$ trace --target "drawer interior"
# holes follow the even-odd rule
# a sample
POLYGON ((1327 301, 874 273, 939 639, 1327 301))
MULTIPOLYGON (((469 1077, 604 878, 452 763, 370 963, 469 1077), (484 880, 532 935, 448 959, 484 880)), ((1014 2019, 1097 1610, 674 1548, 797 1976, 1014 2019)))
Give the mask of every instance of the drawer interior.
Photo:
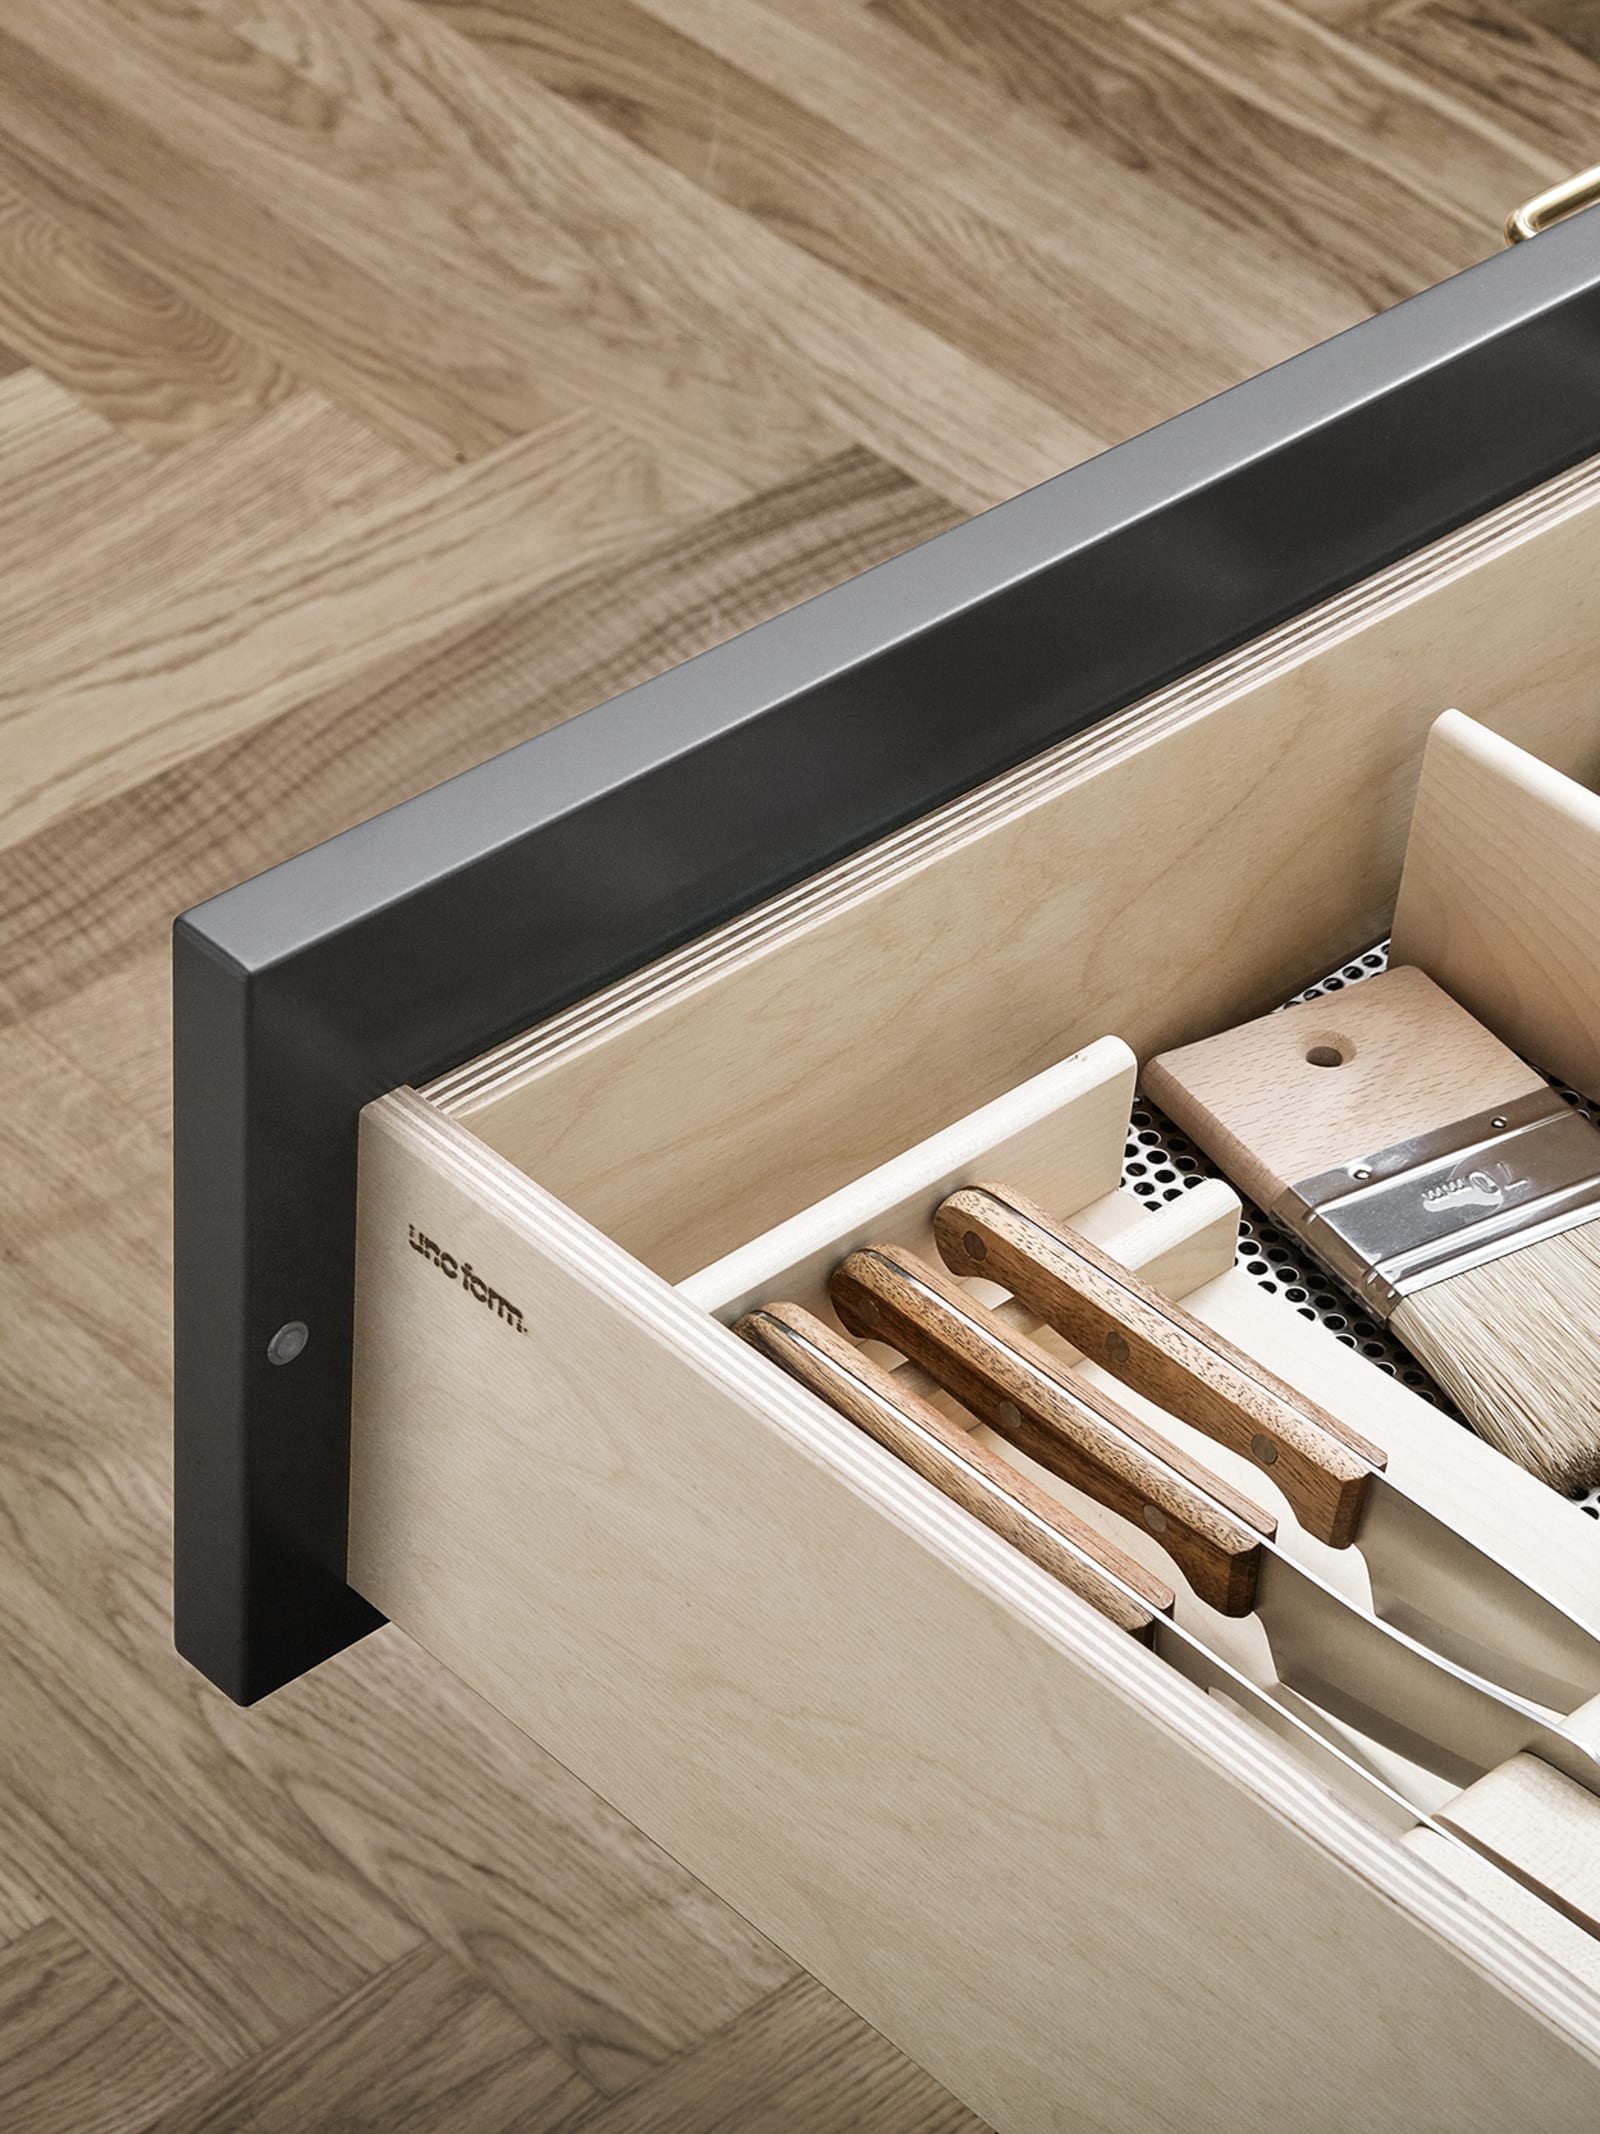
MULTIPOLYGON (((351 1581, 992 2118, 1042 2126, 1103 2021, 1149 2025, 1152 2099, 1168 2043, 1157 2038, 1183 1963, 1149 1976, 1148 1930, 1180 1937, 1197 1902, 1233 1931, 1228 1981, 1195 1984, 1198 2006, 1236 1999, 1241 2030, 1297 2024, 1285 2113, 1328 2099, 1333 2047, 1287 2008, 1329 2008, 1345 1988, 1341 1934, 1392 2030, 1472 2019, 1457 2045, 1495 2033, 1500 2066, 1551 2073, 1523 2018, 1560 2027, 1579 2097, 1600 2053, 1600 1998, 1582 1960, 1550 1958, 1535 1920, 1491 1916, 1249 1731, 1050 1586, 713 1323, 731 1316, 772 1236, 967 1116, 1063 1072, 1124 1123, 1136 1059, 1271 1007, 1386 932, 1426 729, 1452 703, 1575 776, 1600 783, 1599 466, 1580 468, 420 1091, 369 1105, 364 1132, 350 1558, 351 1581), (417 1232, 456 1268, 470 1261, 490 1309, 418 1308, 417 1232), (980 1964, 1008 1998, 988 2037, 962 2034, 963 1969, 980 1964), (1054 1950, 1074 1991, 1070 2021, 1049 1981, 1054 1950), (1301 1933, 1310 1906, 1333 1939, 1301 1933)), ((1157 1216, 1118 1201, 1120 1133, 1102 1123, 1080 1151, 1030 1143, 1018 1183, 1092 1209, 1197 1309, 1287 1375, 1305 1324, 1230 1267, 1235 1204, 1204 1187, 1157 1216)), ((1546 1492, 1525 1476, 1485 1491, 1478 1447, 1440 1463, 1441 1417, 1386 1380, 1379 1436, 1438 1511, 1491 1542, 1541 1548, 1546 1492)), ((1361 1361, 1332 1344, 1320 1390, 1370 1414, 1361 1361)), ((1415 2113, 1499 2111, 1466 2088, 1453 2108, 1428 2087, 1415 2113)), ((1569 1576, 1592 1591, 1596 1551, 1569 1576)))
POLYGON ((1267 1009, 1384 936, 1392 911, 1423 739, 1437 713, 1453 704, 1575 777, 1600 783, 1600 621, 1592 596, 1600 554, 1600 468, 1591 462, 922 821, 432 1085, 428 1099, 673 1282, 1107 1032, 1143 1056, 1267 1009))

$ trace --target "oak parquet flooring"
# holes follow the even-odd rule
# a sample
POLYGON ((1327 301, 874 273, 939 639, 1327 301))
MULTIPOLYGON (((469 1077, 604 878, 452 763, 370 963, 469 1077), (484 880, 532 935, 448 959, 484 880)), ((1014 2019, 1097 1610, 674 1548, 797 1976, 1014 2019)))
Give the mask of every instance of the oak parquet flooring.
POLYGON ((7 2134, 321 2128, 964 2132, 978 2123, 640 1834, 391 1630, 246 1714, 220 1700, 170 1652, 167 931, 173 912, 677 661, 1494 250, 1509 207, 1592 155, 1600 30, 1581 0, 595 0, 11 0, 0 23, 0 1290, 0 2124, 7 2134))
POLYGON ((0 333, 32 362, 143 445, 159 450, 259 412, 295 389, 289 376, 268 357, 197 310, 152 275, 108 246, 59 222, 0 180, 0 333))
POLYGON ((305 390, 241 429, 167 453, 156 461, 40 372, 28 371, 0 384, 0 445, 11 477, 0 487, 0 537, 9 549, 0 612, 7 678, 19 671, 13 659, 102 626, 110 610, 153 614, 202 585, 220 585, 228 573, 245 573, 265 555, 314 534, 329 540, 340 527, 399 502, 430 477, 430 471, 305 390))
POLYGON ((983 2123, 865 2024, 842 2020, 842 2007, 814 1980, 801 1977, 749 2011, 743 2018, 629 2093, 575 2120, 582 2134, 792 2134, 800 2128, 870 2128, 873 2134, 982 2134, 983 2123))
POLYGON ((1531 144, 1537 175, 1519 197, 1525 197, 1596 159, 1596 98, 1600 91, 1600 28, 1576 9, 1505 8, 1490 0, 1406 0, 1374 17, 1368 33, 1374 46, 1425 80, 1455 109, 1467 111, 1481 128, 1531 144))
POLYGON ((0 1835, 0 1949, 47 1919, 47 1908, 38 1892, 11 1860, 4 1839, 0 1835))
POLYGON ((237 1738, 253 1768, 295 1792, 323 1833, 393 1897, 417 1927, 508 2005, 601 2095, 624 2092, 798 1974, 790 1960, 670 1860, 398 1632, 380 1632, 358 1659, 342 1654, 325 1673, 290 1686, 268 1729, 242 1727, 237 1738), (448 1815, 440 1817, 436 1772, 446 1763, 452 1772, 448 1815))
POLYGON ((54 1920, 44 1920, 0 1952, 0 2124, 32 2134, 133 2134, 208 2072, 176 2035, 145 2008, 121 1977, 98 1961, 54 1920))
POLYGON ((149 2134, 303 2134, 311 2127, 335 2128, 344 2134, 543 2134, 571 2124, 587 2100, 586 2087, 568 2066, 530 2034, 501 2002, 457 1970, 440 1950, 424 1947, 378 1975, 310 2026, 239 2068, 226 2079, 150 2123, 149 2134))
POLYGON ((201 167, 184 148, 185 132, 174 116, 172 136, 137 112, 117 106, 82 77, 51 63, 12 35, 9 17, 0 30, 0 165, 10 183, 46 202, 75 227, 112 245, 383 436, 442 466, 475 457, 566 412, 522 355, 479 331, 463 338, 457 318, 434 302, 406 301, 383 272, 335 249, 315 227, 286 228, 275 203, 239 180, 234 158, 201 167))
MULTIPOLYGON (((125 971, 131 958, 162 955, 172 913, 478 760, 944 529, 956 514, 866 453, 849 452, 758 502, 704 518, 635 551, 625 576, 611 562, 553 573, 550 586, 507 599, 493 616, 442 629, 434 641, 393 652, 374 647, 368 665, 343 678, 307 674, 299 697, 264 670, 261 689, 286 700, 273 714, 236 704, 220 739, 33 833, 0 862, 0 1024, 53 1007, 57 1042, 70 1022, 89 1056, 95 1053, 105 997, 83 992, 125 971)), ((141 1020, 137 1055, 149 1063, 151 1036, 141 1020)), ((158 997, 153 978, 139 997, 158 997)))
POLYGON ((418 1943, 417 1930, 317 1832, 287 1791, 259 1780, 228 1751, 227 1728, 238 1721, 172 1660, 167 1635, 170 1380, 162 1328, 170 1269, 166 1144, 30 1030, 0 1039, 0 1065, 16 1111, 0 1123, 0 1226, 14 1248, 0 1263, 0 1324, 28 1328, 27 1342, 9 1341, 0 1428, 0 1711, 0 1811, 8 1853, 61 1920, 156 2007, 195 2053, 224 2068, 306 2021, 418 1943))
MULTIPOLYGON (((348 225, 388 259, 397 288, 426 280, 429 305, 472 336, 542 333, 559 390, 602 392, 613 418, 662 449, 692 448, 700 462, 771 481, 815 454, 820 436, 853 436, 919 479, 938 469, 941 487, 971 508, 993 502, 1094 449, 1104 439, 980 365, 844 276, 831 273, 558 98, 525 83, 509 84, 470 44, 402 0, 346 0, 340 37, 324 12, 279 0, 262 7, 232 4, 229 24, 249 18, 249 38, 230 27, 226 66, 208 43, 208 62, 165 107, 207 169, 236 153, 240 131, 285 187, 278 214, 348 225), (409 155, 372 178, 377 99, 406 110, 409 155), (576 308, 606 329, 583 344, 581 364, 563 364, 564 340, 551 331, 576 308), (591 243, 577 243, 601 200, 607 211, 591 243), (760 360, 751 338, 762 321, 760 360)), ((10 26, 62 62, 118 14, 110 0, 16 0, 10 26)), ((138 42, 116 94, 160 97, 165 79, 157 50, 166 25, 129 9, 138 42)))
POLYGON ((1141 428, 1176 412, 1194 398, 1193 381, 1228 356, 1194 338, 1194 320, 1153 314, 1114 289, 1090 288, 1067 255, 980 213, 941 186, 935 171, 911 189, 870 141, 820 116, 631 0, 593 0, 579 12, 560 0, 436 1, 434 13, 739 212, 1053 406, 1069 393, 1074 414, 1105 438, 1115 434, 1135 409, 1141 428))
POLYGON ((1292 89, 1297 126, 1368 166, 1367 197, 1374 202, 1389 194, 1388 220, 1398 188, 1455 216, 1467 215, 1474 230, 1494 230, 1512 204, 1538 190, 1555 175, 1550 148, 1537 148, 1508 134, 1501 118, 1481 118, 1386 52, 1378 38, 1357 39, 1309 19, 1282 0, 1162 0, 1131 20, 1137 35, 1153 40, 1185 67, 1214 80, 1246 104, 1268 113, 1283 109, 1292 89))
POLYGON ((1200 198, 1231 238, 1278 246, 1285 240, 1332 270, 1364 311, 1379 309, 1448 274, 1492 247, 1463 213, 1417 195, 1400 218, 1386 212, 1392 188, 1368 165, 1292 114, 1248 100, 1138 34, 1134 24, 1083 24, 1071 9, 1031 0, 991 9, 966 0, 870 0, 885 19, 983 75, 1001 90, 1091 137, 1112 160, 1140 169, 1152 164, 1200 198))
POLYGON ((36 639, 14 625, 0 695, 0 845, 19 841, 354 671, 380 641, 392 657, 491 610, 540 578, 619 555, 641 531, 689 511, 689 486, 595 417, 575 414, 330 533, 309 535, 286 552, 251 557, 237 578, 214 580, 177 598, 155 626, 143 598, 125 606, 100 599, 68 624, 51 619, 36 639), (305 615, 314 606, 324 619, 314 641, 307 638, 305 615))

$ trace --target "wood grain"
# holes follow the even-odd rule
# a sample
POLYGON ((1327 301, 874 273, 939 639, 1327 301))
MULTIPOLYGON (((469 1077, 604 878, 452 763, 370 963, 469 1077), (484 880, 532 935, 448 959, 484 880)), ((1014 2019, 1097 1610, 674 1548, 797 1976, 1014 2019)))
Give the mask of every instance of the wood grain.
POLYGON ((895 1461, 421 1098, 396 1092, 365 1111, 352 1552, 357 1582, 398 1622, 633 1816, 993 2123, 1027 2130, 1059 2127, 1063 2101, 1107 2129, 1355 2123, 1376 2093, 1395 2123, 1566 2128, 1592 2106, 1600 2022, 1588 1990, 1311 1781, 1284 1752, 922 1485, 895 1461), (409 1249, 415 1219, 521 1299, 538 1333, 519 1341, 409 1249), (974 1978, 983 1980, 983 2023, 970 2021, 974 1978), (651 1427, 639 1428, 639 1387, 648 1384, 651 1427))
MULTIPOLYGON (((1448 271, 1445 264, 1473 239, 1462 211, 1416 194, 1395 231, 1386 226, 1383 210, 1395 191, 1393 159, 1381 174, 1317 122, 1325 91, 1306 87, 1290 107, 1280 99, 1242 96, 1229 81, 1230 63, 1207 53, 1202 68, 1122 20, 1084 19, 1077 9, 1028 0, 997 9, 969 0, 872 0, 874 12, 954 63, 981 73, 996 89, 1093 141, 1114 166, 1154 166, 1175 183, 1179 170, 1223 231, 1244 232, 1259 246, 1287 221, 1296 246, 1316 251, 1321 271, 1366 311, 1448 271)), ((1311 79, 1319 82, 1330 72, 1328 53, 1319 49, 1311 79)))
POLYGON ((394 2128, 471 2128, 474 2134, 543 2134, 571 2123, 593 2096, 560 2056, 534 2038, 496 1997, 467 1978, 438 1950, 424 1947, 373 1979, 317 2021, 154 2122, 149 2134, 298 2134, 312 2126, 338 2127, 342 2134, 386 2134, 394 2128))
POLYGON ((813 1315, 792 1304, 776 1300, 739 1319, 733 1330, 797 1381, 823 1399, 987 1527, 1122 1628, 1148 1634, 1155 1613, 1171 1610, 1173 1593, 995 1457, 966 1431, 895 1381, 894 1377, 813 1315), (1119 1586, 1097 1574, 1109 1569, 1119 1586))
POLYGON ((0 1951, 0 2123, 28 2134, 135 2134, 165 2107, 204 2080, 210 2069, 134 1993, 127 1983, 54 1920, 45 1920, 0 1951))
POLYGON ((1534 1756, 1522 1754, 1488 1774, 1440 1809, 1439 1820, 1447 1827, 1505 1852, 1535 1887, 1549 1893, 1565 1914, 1600 1935, 1600 1811, 1595 1797, 1534 1756))
POLYGON ((617 558, 647 528, 689 513, 701 497, 608 426, 582 414, 543 429, 328 534, 258 558, 231 584, 221 575, 170 607, 163 650, 152 658, 148 612, 107 601, 68 632, 57 620, 33 642, 14 640, 0 685, 0 843, 21 841, 161 770, 366 668, 375 647, 398 657, 558 576, 617 558), (326 614, 325 631, 308 647, 302 618, 309 605, 326 614))
POLYGON ((1397 966, 1364 983, 1236 1027, 1148 1061, 1143 1081, 1150 1096, 1260 1208, 1271 1209, 1286 1189, 1320 1173, 1546 1089, 1546 1082, 1419 969, 1397 966))
POLYGON ((147 448, 165 449, 220 426, 247 420, 294 391, 293 380, 272 358, 206 316, 153 275, 109 246, 42 211, 0 175, 0 330, 16 351, 11 367, 30 361, 147 448))
POLYGON ((578 2122, 583 2134, 793 2134, 797 2128, 872 2128, 872 2134, 983 2134, 982 2122, 870 2028, 852 2019, 842 2005, 811 1979, 802 1977, 750 2010, 747 2015, 624 2096, 578 2122))
POLYGON ((1600 796, 1461 713, 1445 713, 1433 727, 1425 750, 1396 911, 1392 957, 1416 964, 1519 1054, 1591 1097, 1600 1097, 1600 796))
POLYGON ((1007 1326, 940 1269, 892 1246, 873 1246, 849 1254, 829 1284, 835 1310, 849 1333, 889 1343, 922 1367, 976 1416, 1039 1465, 1126 1520, 1132 1529, 1153 1532, 1200 1598, 1226 1616, 1252 1613, 1260 1561, 1260 1534, 1273 1532, 1275 1521, 1113 1401, 1056 1371, 1046 1353, 1007 1326))
POLYGON ((1204 1433, 1268 1469, 1306 1529, 1336 1548, 1356 1539, 1369 1476, 1384 1456, 1369 1440, 1348 1444, 1345 1425, 1285 1387, 1267 1380, 1242 1352, 1229 1349, 1135 1274, 1007 1185, 963 1189, 944 1202, 935 1216, 935 1235, 946 1266, 959 1276, 977 1275, 1003 1285, 1081 1351, 1163 1408, 1182 1415, 1204 1433))
MULTIPOLYGON (((1187 3, 872 8, 857 0, 653 0, 578 10, 536 1, 17 0, 0 27, 0 632, 0 801, 15 811, 0 850, 0 1382, 0 1945, 26 1950, 0 2051, 8 2126, 354 2123, 378 2109, 421 2129, 516 2119, 507 2069, 529 2051, 528 2111, 614 2127, 967 2129, 977 2122, 603 1801, 395 1631, 244 1719, 174 1661, 167 1636, 167 929, 174 911, 947 526, 962 512, 1216 391, 1497 247, 1501 183, 1590 161, 1597 36, 1575 0, 1480 6, 1229 0, 1225 41, 1187 3), (617 542, 561 555, 573 527, 582 546, 610 511, 617 542)), ((760 1227, 1135 1014, 1086 945, 1116 937, 1110 908, 1089 913, 1053 1006, 1002 977, 977 1077, 931 1025, 865 1033, 923 1115, 849 1120, 829 1140, 783 1087, 760 1227), (1105 1016, 1068 1031, 1080 984, 1105 1016)), ((1479 711, 1580 776, 1600 769, 1560 617, 1593 565, 1585 548, 1505 655, 1446 618, 1484 685, 1479 711)), ((1329 668, 1326 693, 1393 722, 1394 753, 1352 765, 1380 818, 1361 849, 1381 874, 1408 801, 1411 719, 1382 678, 1420 655, 1403 640, 1381 670, 1329 668)), ((1448 1462, 1393 1387, 1373 1411, 1425 1490, 1483 1519, 1482 1446, 1448 1462)), ((1273 975, 1315 951, 1298 850, 1266 861, 1273 975)), ((1517 1541, 1584 1586, 1549 1523, 1572 1512, 1515 1472, 1500 1494, 1517 1541)), ((1173 1216, 1172 1280, 1218 1272, 1232 1214, 1225 1200, 1173 1216)), ((1203 1000, 1155 953, 1149 991, 1175 1003, 1152 1043, 1197 1035, 1203 1000)), ((698 1176, 723 1145, 682 1101, 666 1047, 662 1088, 698 1176)), ((1188 865, 1170 793, 1149 825, 1182 902, 1188 865)), ((1323 789, 1312 705, 1280 727, 1323 789)), ((1175 2122, 1237 2121, 1235 2097, 1185 2094, 1175 2122)), ((949 1950, 951 2029, 970 2022, 970 1970, 949 1950)), ((990 1773, 975 1770, 949 1824, 954 1859, 990 1773)), ((1336 957, 1367 908, 1325 914, 1336 957)), ((888 1947, 874 1969, 886 2014, 901 1994, 888 1947)), ((1066 1720, 1045 1811, 1074 1761, 1066 1720)), ((1482 2045, 1469 1992, 1459 2064, 1482 2045)), ((884 978, 860 963, 862 1012, 884 978)))
MULTIPOLYGON (((107 999, 124 996, 129 957, 142 948, 161 958, 173 912, 658 671, 951 524, 951 509, 863 452, 848 452, 755 502, 665 531, 592 569, 555 569, 552 578, 398 653, 387 649, 385 604, 374 600, 364 664, 343 639, 320 626, 307 640, 326 667, 237 670, 247 682, 276 691, 277 713, 249 697, 204 701, 222 722, 212 744, 163 763, 126 756, 127 787, 93 806, 79 806, 14 846, 0 873, 0 1021, 52 1007, 55 1037, 98 1054, 97 1027, 107 999)), ((293 522, 268 543, 279 570, 343 568, 360 580, 364 550, 337 537, 346 520, 314 460, 303 466, 293 522)), ((141 599, 151 634, 168 629, 172 605, 194 598, 181 576, 161 600, 130 590, 129 618, 141 599)), ((407 574, 421 574, 434 531, 427 515, 410 519, 413 540, 390 552, 407 574)), ((165 1045, 165 968, 138 997, 162 1000, 160 1022, 135 1017, 129 1043, 165 1045)), ((216 570, 249 587, 256 549, 230 563, 224 518, 216 570)), ((254 506, 264 507, 252 466, 239 471, 254 506)), ((56 579, 70 583, 70 551, 64 541, 56 559, 56 579)), ((519 530, 521 544, 551 540, 550 527, 519 530)), ((208 573, 219 623, 232 607, 208 573)), ((182 660, 186 641, 173 630, 170 659, 182 660)))
MULTIPOLYGON (((1074 1209, 1117 1191, 1134 1089, 1135 1060, 1119 1038, 1101 1039, 846 1184, 838 1191, 686 1277, 679 1285, 691 1299, 727 1321, 774 1295, 828 1316, 827 1281, 835 1265, 852 1248, 883 1234, 923 1252, 933 1248, 932 1214, 945 1194, 979 1170, 1007 1167, 1074 1209)), ((472 1086, 471 1070, 440 1085, 447 1108, 472 1086)), ((674 1259, 686 1256, 686 1242, 675 1240, 674 1259)))

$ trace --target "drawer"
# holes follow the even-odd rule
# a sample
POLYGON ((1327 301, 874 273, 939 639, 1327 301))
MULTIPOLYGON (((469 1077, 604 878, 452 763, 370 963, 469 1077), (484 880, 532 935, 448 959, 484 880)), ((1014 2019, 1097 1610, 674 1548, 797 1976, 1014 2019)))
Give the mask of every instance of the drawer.
MULTIPOLYGON (((1223 1324, 1248 1304, 1209 1188, 1158 1218, 1116 1199, 1116 1156, 1134 1060, 1271 1006, 1386 931, 1425 731, 1450 703, 1591 782, 1600 771, 1596 572, 1600 559, 1600 254, 1583 218, 719 652, 186 916, 177 938, 179 1645, 233 1696, 259 1696, 388 1615, 1000 2128, 1587 2128, 1600 2108, 1600 1945, 1492 1871, 1437 1858, 1116 1628, 742 1344, 725 1321, 776 1229, 819 1203, 842 1210, 910 1146, 973 1114, 1006 1123, 1006 1148, 1223 1324), (1042 1123, 1006 1110, 1053 1073, 1042 1123)), ((1442 1472, 1393 1391, 1383 1414, 1436 1506, 1600 1610, 1600 1553, 1578 1515, 1474 1442, 1442 1472)), ((1335 1406, 1347 1367, 1312 1346, 1319 1391, 1335 1406)))

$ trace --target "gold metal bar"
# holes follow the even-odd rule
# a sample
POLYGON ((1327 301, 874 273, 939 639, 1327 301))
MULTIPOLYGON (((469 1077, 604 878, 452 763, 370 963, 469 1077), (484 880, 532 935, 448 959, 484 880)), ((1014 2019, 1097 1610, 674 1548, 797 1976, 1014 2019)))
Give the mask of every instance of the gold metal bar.
POLYGON ((1533 197, 1510 215, 1505 226, 1506 242, 1513 243, 1530 238, 1570 215, 1600 201, 1600 164, 1575 174, 1533 197))

